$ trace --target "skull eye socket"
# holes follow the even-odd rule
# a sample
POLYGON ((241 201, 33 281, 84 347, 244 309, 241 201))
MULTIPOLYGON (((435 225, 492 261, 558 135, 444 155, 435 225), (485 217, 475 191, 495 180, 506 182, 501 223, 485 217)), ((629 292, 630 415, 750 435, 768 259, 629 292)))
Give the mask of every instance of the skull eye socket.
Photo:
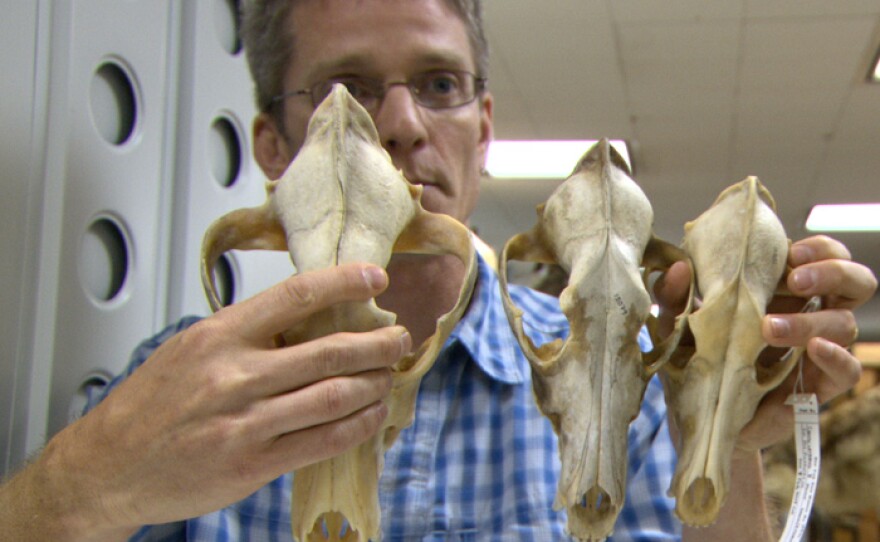
POLYGON ((667 372, 678 374, 685 370, 695 350, 693 346, 687 347, 681 346, 676 353, 671 356, 664 368, 667 372))
POLYGON ((760 385, 765 385, 775 380, 780 376, 780 372, 789 369, 790 365, 786 363, 785 356, 787 352, 788 348, 768 346, 760 354, 755 364, 756 382, 760 385))
POLYGON ((686 369, 694 354, 696 349, 695 344, 695 338, 689 326, 685 325, 682 331, 681 336, 673 353, 669 357, 668 361, 663 366, 663 370, 671 374, 679 374, 686 369))

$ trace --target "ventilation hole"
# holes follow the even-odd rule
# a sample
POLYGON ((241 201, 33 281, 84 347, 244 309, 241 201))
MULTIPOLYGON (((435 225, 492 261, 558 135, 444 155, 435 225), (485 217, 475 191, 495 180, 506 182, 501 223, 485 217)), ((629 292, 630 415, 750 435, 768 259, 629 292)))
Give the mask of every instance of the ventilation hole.
POLYGON ((115 298, 123 288, 129 269, 129 252, 125 235, 119 225, 110 218, 100 218, 92 223, 86 232, 81 247, 79 257, 79 271, 81 283, 85 291, 94 299, 98 301, 109 301, 115 298))
POLYGON ((90 107, 92 120, 101 137, 111 144, 120 145, 129 140, 134 131, 137 118, 137 103, 135 89, 127 72, 117 64, 112 62, 106 62, 100 66, 93 76, 90 89, 90 107))
POLYGON ((236 55, 241 51, 242 47, 240 36, 240 29, 241 23, 239 7, 239 0, 215 0, 214 18, 215 28, 219 42, 225 51, 232 55, 236 55))
POLYGON ((242 148, 239 136, 234 124, 228 118, 218 117, 213 123, 210 132, 208 146, 208 158, 213 176, 222 187, 231 187, 238 179, 242 165, 242 148))
POLYGON ((218 297, 222 305, 225 306, 232 304, 235 300, 235 293, 237 281, 236 278, 236 267, 233 261, 229 255, 223 254, 218 260, 214 268, 214 274, 218 297))
POLYGON ((71 423, 79 418, 83 415, 83 411, 88 403, 89 397, 98 393, 109 384, 111 377, 107 374, 103 372, 96 372, 87 376, 72 397, 68 409, 68 422, 71 423))

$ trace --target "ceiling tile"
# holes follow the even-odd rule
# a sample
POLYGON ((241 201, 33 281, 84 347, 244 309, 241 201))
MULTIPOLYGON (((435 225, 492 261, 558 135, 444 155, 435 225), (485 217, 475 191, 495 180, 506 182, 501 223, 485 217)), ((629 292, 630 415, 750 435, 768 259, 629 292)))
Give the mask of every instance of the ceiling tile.
POLYGON ((739 28, 737 22, 722 22, 690 24, 621 25, 620 30, 621 56, 623 60, 627 91, 634 115, 671 110, 675 112, 688 109, 702 109, 713 115, 720 107, 729 112, 735 83, 739 28))
POLYGON ((614 0, 610 2, 613 15, 615 20, 622 23, 628 22, 697 21, 708 21, 722 19, 736 19, 741 17, 744 9, 742 0, 719 2, 707 2, 703 0, 665 0, 661 2, 649 0, 614 0))

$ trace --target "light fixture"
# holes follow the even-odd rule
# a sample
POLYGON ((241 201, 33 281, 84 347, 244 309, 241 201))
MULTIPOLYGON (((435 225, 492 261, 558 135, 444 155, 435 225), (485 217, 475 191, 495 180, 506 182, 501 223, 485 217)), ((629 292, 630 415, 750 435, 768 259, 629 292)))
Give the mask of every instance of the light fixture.
POLYGON ((880 231, 880 203, 865 203, 861 204, 817 205, 812 208, 806 221, 806 230, 811 231, 823 231, 828 232, 839 231, 880 231))
MULTIPOLYGON (((589 148, 596 143, 596 140, 495 140, 490 143, 487 160, 486 168, 490 175, 497 178, 564 179, 570 175, 578 161, 589 148)), ((632 169, 632 165, 627 144, 624 140, 609 140, 612 145, 632 169)))

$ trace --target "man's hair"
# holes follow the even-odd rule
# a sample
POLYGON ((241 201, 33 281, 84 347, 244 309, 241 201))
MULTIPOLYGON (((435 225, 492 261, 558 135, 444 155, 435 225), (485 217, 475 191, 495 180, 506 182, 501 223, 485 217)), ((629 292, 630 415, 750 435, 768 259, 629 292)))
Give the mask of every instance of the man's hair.
MULTIPOLYGON (((296 0, 243 0, 241 8, 241 38, 245 49, 251 75, 255 85, 255 95, 256 105, 260 112, 270 112, 273 98, 283 92, 283 79, 285 70, 294 54, 296 37, 292 35, 289 23, 291 9, 296 0)), ((481 0, 444 0, 461 18, 466 26, 478 76, 488 77, 488 46, 483 27, 481 0)), ((280 125, 281 108, 276 108, 278 115, 277 119, 280 125)))

